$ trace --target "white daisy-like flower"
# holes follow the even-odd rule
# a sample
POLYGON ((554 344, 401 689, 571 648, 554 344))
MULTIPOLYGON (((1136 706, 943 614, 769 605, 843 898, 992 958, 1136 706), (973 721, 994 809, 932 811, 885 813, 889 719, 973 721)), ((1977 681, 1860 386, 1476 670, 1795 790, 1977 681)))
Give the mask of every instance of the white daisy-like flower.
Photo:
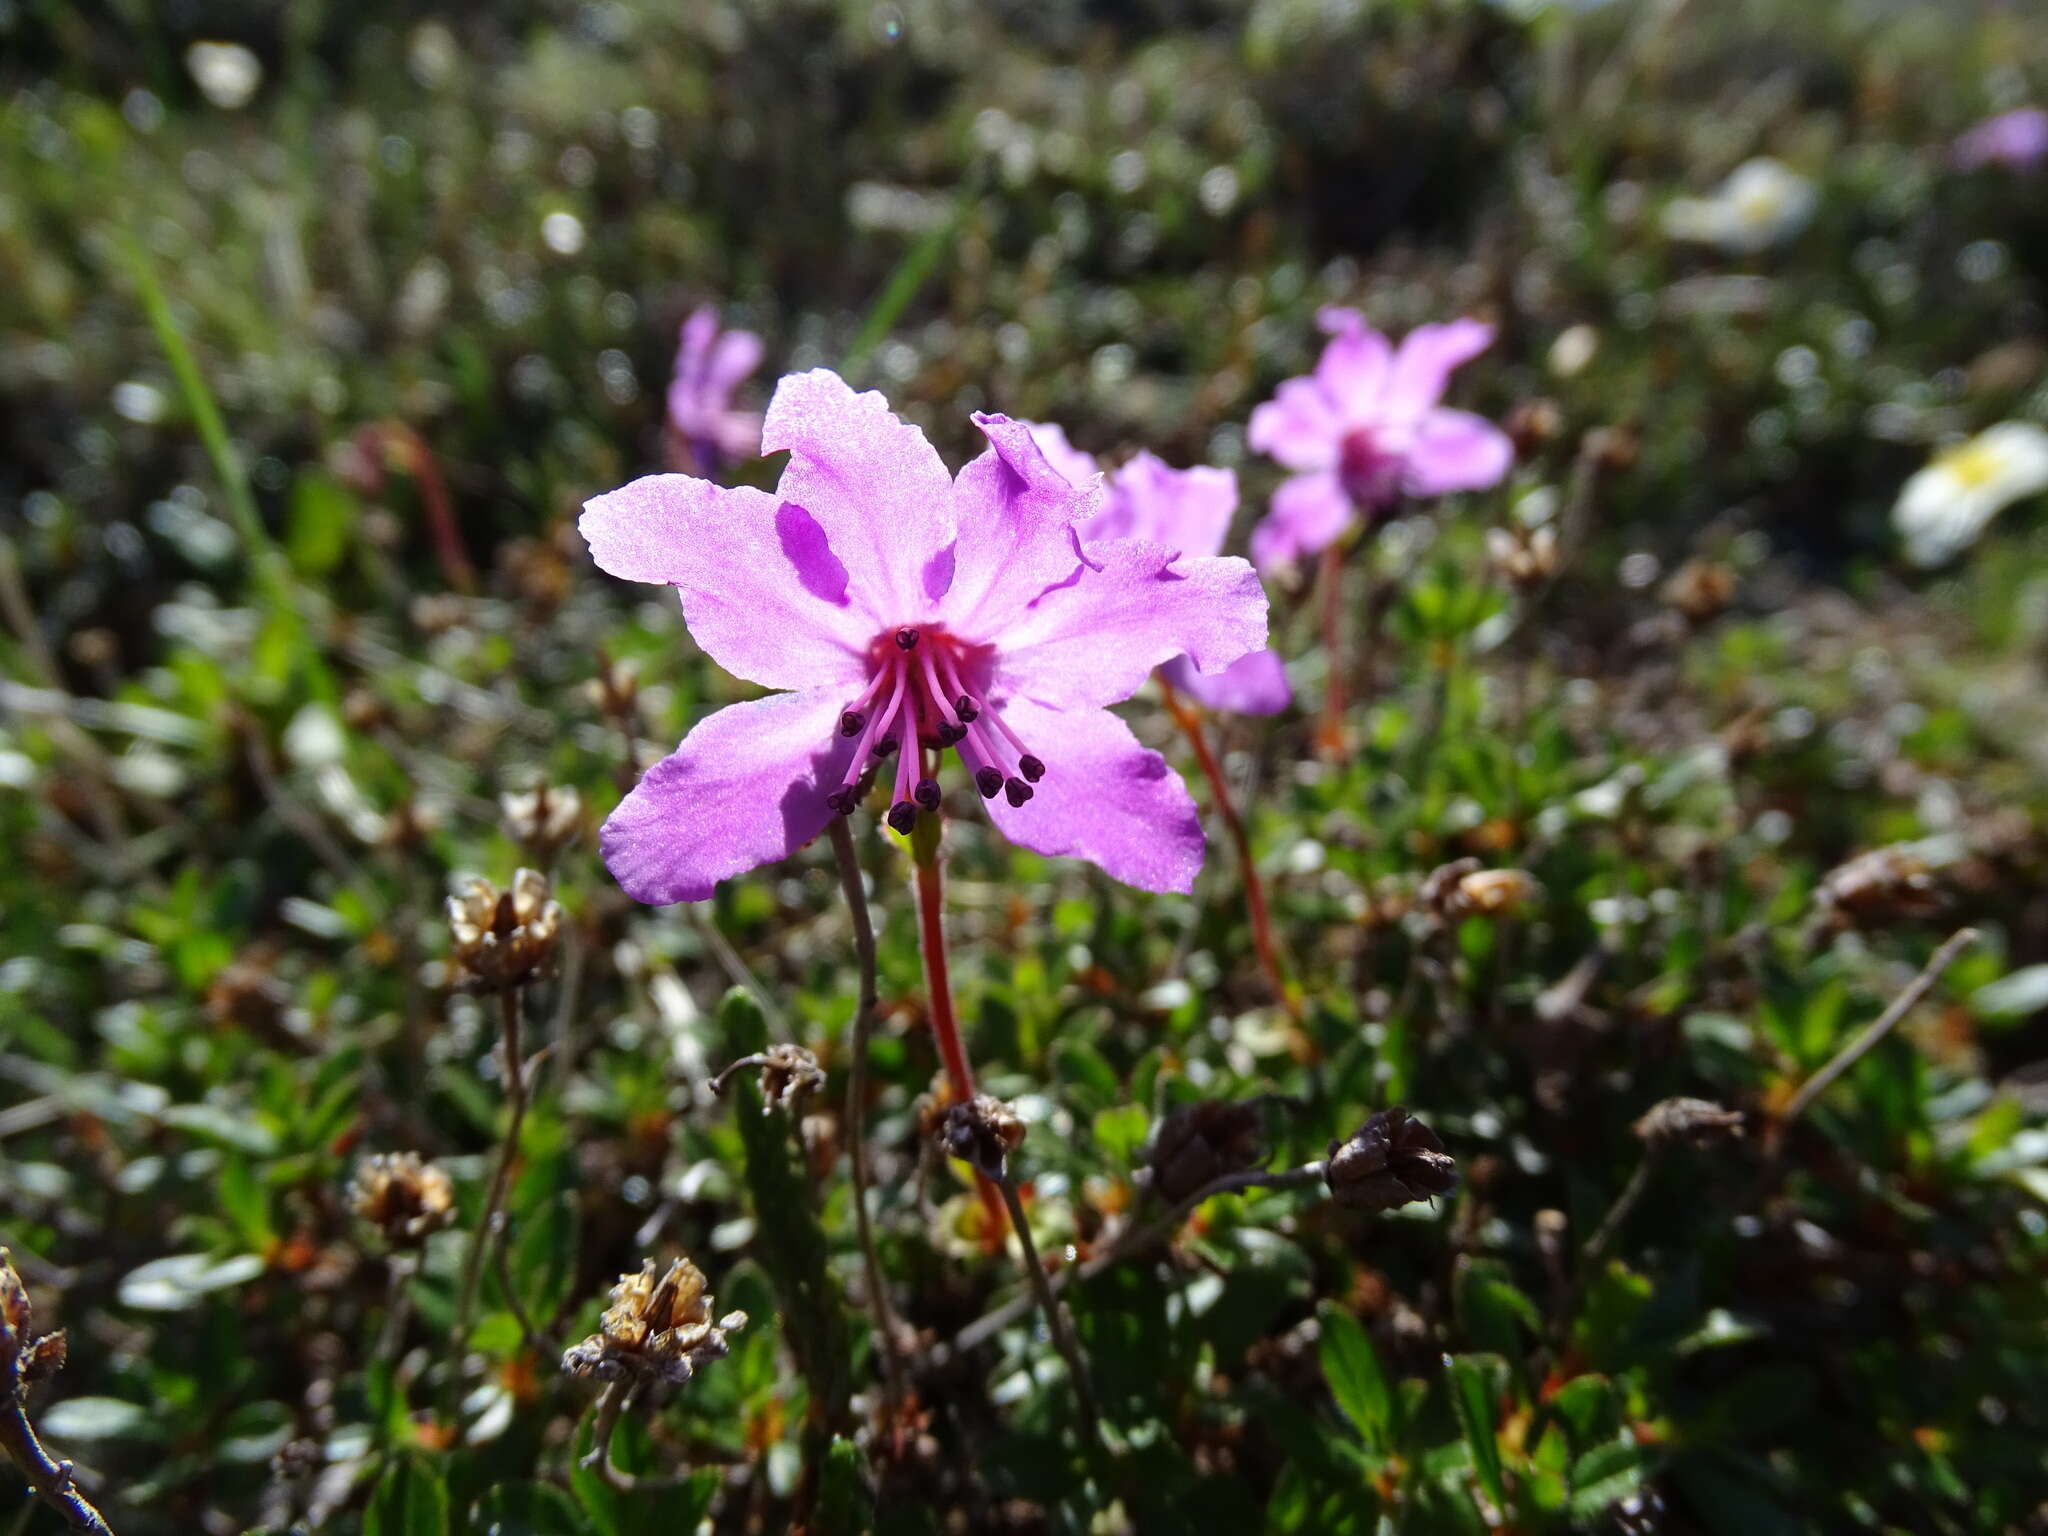
POLYGON ((236 110, 246 105, 253 97, 263 78, 262 62, 253 51, 237 42, 198 41, 186 50, 184 62, 203 95, 215 106, 227 110, 236 110))
POLYGON ((2048 489, 2048 430, 2026 422, 2007 422, 1991 427, 1968 441, 1947 448, 1907 480, 1894 507, 1894 523, 1905 542, 1906 557, 1917 566, 1930 567, 1944 563, 1975 540, 1998 512, 2015 502, 2048 489))
POLYGON ((1818 195, 1812 182, 1773 157, 1758 157, 1738 166, 1708 198, 1678 197, 1665 206, 1662 228, 1673 239, 1716 246, 1737 254, 1755 253, 1785 242, 1805 228, 1817 207, 1818 195))

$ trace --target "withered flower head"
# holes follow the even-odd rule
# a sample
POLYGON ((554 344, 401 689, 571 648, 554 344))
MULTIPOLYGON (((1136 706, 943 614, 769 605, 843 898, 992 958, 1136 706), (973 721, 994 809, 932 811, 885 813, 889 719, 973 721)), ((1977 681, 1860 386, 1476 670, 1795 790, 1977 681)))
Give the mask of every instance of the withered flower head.
POLYGON ((0 1391, 17 1394, 23 1386, 36 1384, 55 1375, 65 1363, 68 1351, 67 1335, 61 1330, 38 1337, 33 1334, 32 1306, 26 1288, 13 1266, 8 1250, 0 1246, 0 1391))
POLYGON ((1518 455, 1527 458, 1554 440, 1562 433, 1565 423, 1563 410, 1555 400, 1539 396, 1522 400, 1511 409, 1501 425, 1515 444, 1518 455))
POLYGON ((712 1303, 705 1276, 688 1258, 680 1258, 657 1279, 655 1261, 648 1259, 639 1273, 622 1275, 610 1293, 610 1304, 601 1318, 600 1331, 564 1352, 561 1366, 570 1375, 616 1379, 657 1380, 676 1386, 689 1380, 703 1364, 728 1354, 727 1334, 745 1327, 747 1314, 735 1311, 713 1322, 712 1303))
POLYGON ((989 1094, 977 1094, 971 1101, 949 1105, 940 1123, 935 1139, 943 1152, 965 1161, 990 1178, 1000 1181, 1007 1176, 1007 1157, 1021 1146, 1026 1134, 1025 1124, 1009 1105, 989 1094))
POLYGON ((581 829, 583 806, 579 792, 572 787, 552 787, 543 782, 527 793, 505 792, 499 797, 505 834, 541 863, 549 863, 558 852, 575 840, 581 829))
POLYGON ((1438 868, 1425 878, 1418 894, 1419 903, 1447 923, 1472 916, 1503 918, 1517 916, 1534 903, 1541 891, 1533 877, 1520 869, 1485 869, 1476 858, 1464 858, 1438 868))
POLYGON ((1410 1117, 1404 1108, 1395 1107, 1374 1113, 1350 1139, 1330 1144, 1324 1174, 1333 1198, 1341 1205, 1369 1211, 1383 1211, 1448 1193, 1457 1183, 1456 1165, 1433 1130, 1410 1117))
POLYGON ((1513 586, 1525 590, 1540 586, 1551 578, 1558 569, 1560 554, 1556 533, 1548 524, 1531 529, 1515 524, 1490 528, 1487 533, 1487 547, 1490 561, 1496 573, 1513 586))
POLYGON ((1177 1108, 1165 1118, 1154 1135, 1148 1158, 1152 1189, 1169 1203, 1178 1203, 1221 1176, 1245 1171, 1263 1162, 1267 1152, 1261 1133, 1260 1101, 1235 1102, 1206 1100, 1177 1108))
POLYGON ((1633 1125, 1634 1132, 1647 1143, 1657 1147, 1682 1140, 1697 1143, 1725 1134, 1739 1134, 1745 1118, 1741 1112, 1728 1110, 1710 1101, 1686 1097, 1675 1097, 1658 1102, 1633 1125))
POLYGON ((550 974, 563 917, 559 904, 549 898, 548 880, 535 870, 523 868, 516 872, 510 888, 502 892, 485 880, 473 877, 462 895, 447 899, 454 957, 462 972, 461 986, 484 993, 508 990, 550 974))
POLYGON ((390 1248, 401 1249, 421 1246, 429 1235, 449 1224, 456 1212, 451 1178, 438 1165, 424 1160, 414 1151, 371 1155, 360 1164, 348 1192, 351 1209, 362 1220, 379 1231, 390 1248))
POLYGON ((799 1046, 785 1043, 772 1046, 767 1051, 750 1054, 732 1062, 706 1085, 713 1094, 722 1094, 727 1081, 735 1072, 757 1066, 761 1072, 761 1090, 764 1098, 763 1113, 779 1108, 789 1109, 807 1095, 825 1087, 826 1076, 812 1052, 799 1046))
POLYGON ((1733 600, 1736 583, 1734 571, 1723 563, 1694 559, 1683 564, 1666 583, 1662 591, 1664 600, 1694 624, 1703 624, 1725 611, 1733 600))
POLYGON ((1817 906, 1838 927, 1872 928, 1927 915, 1942 906, 1943 897, 1933 864, 1912 844, 1900 843, 1874 849, 1852 858, 1825 876, 1816 893, 1817 906))

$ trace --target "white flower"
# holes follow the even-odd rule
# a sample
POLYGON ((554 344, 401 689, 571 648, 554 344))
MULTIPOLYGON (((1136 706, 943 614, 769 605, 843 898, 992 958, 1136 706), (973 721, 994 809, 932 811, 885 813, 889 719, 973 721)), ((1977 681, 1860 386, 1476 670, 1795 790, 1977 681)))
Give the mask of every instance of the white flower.
POLYGON ((261 84, 264 71, 257 55, 239 43, 201 41, 192 44, 184 54, 187 67, 202 93, 214 105, 226 110, 236 110, 247 104, 261 84))
POLYGON ((2016 501, 2048 489, 2048 430, 2025 422, 2008 422, 1992 427, 1968 441, 1944 450, 1906 481, 1894 509, 1894 522, 1905 542, 1908 560, 1923 567, 1942 564, 1976 539, 1999 511, 2016 501))
POLYGON ((1811 219, 1818 200, 1814 184, 1776 159, 1761 156, 1737 167, 1711 196, 1704 198, 1680 197, 1666 205, 1662 227, 1672 239, 1715 245, 1733 253, 1754 253, 1784 242, 1799 233, 1811 219))

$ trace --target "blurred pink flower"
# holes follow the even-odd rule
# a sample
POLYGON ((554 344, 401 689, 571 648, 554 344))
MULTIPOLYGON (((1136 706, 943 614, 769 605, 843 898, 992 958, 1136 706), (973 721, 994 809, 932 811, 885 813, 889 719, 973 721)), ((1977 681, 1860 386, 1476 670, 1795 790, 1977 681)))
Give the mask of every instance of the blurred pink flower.
MULTIPOLYGON (((1230 470, 1202 466, 1177 471, 1149 452, 1140 452, 1106 478, 1107 499, 1102 510, 1081 527, 1081 535, 1091 546, 1097 541, 1137 538, 1168 547, 1190 557, 1220 555, 1239 501, 1236 477, 1230 470)), ((1280 712, 1292 698, 1283 666, 1273 651, 1262 649, 1248 653, 1222 671, 1207 675, 1196 670, 1183 655, 1160 669, 1169 684, 1209 707, 1237 713, 1264 715, 1280 712)), ((1084 487, 1099 472, 1095 457, 1072 447, 1058 424, 1033 423, 1029 430, 1049 463, 1070 481, 1084 487)))
POLYGON ((2048 159, 2048 108, 2023 108, 1995 116, 1980 123, 1958 138, 1953 148, 1954 162, 1966 169, 1998 164, 2021 170, 2030 169, 2048 159))
POLYGON ((1493 328, 1471 319, 1417 327, 1395 348, 1355 310, 1329 307, 1317 319, 1330 338, 1312 375, 1288 379, 1249 418, 1249 446, 1297 472, 1276 490, 1269 513, 1252 534, 1252 556, 1261 569, 1273 569, 1332 544, 1356 519, 1382 513, 1403 495, 1428 496, 1493 486, 1507 474, 1514 452, 1508 436, 1481 417, 1439 405, 1452 371, 1492 344, 1493 328))
POLYGON ((603 828, 601 847, 609 869, 628 893, 649 904, 708 898, 717 882, 786 856, 854 807, 868 770, 895 775, 889 824, 902 833, 942 803, 937 774, 946 747, 956 748, 1004 835, 1042 854, 1088 858, 1120 881, 1149 890, 1189 891, 1204 856, 1201 824, 1182 781, 1106 707, 1131 695, 1156 666, 1185 653, 1199 670, 1218 671, 1265 642, 1267 601, 1244 560, 1196 557, 1140 539, 1082 546, 1077 528, 1100 511, 1100 486, 1076 487, 1052 468, 1022 422, 976 414, 990 448, 952 477, 920 430, 893 415, 880 393, 859 393, 823 369, 782 379, 765 415, 763 448, 791 453, 774 494, 681 475, 649 476, 587 503, 580 527, 599 566, 618 577, 676 586, 692 638, 729 673, 780 693, 712 713, 628 795, 603 828))
POLYGON ((730 409, 731 396, 738 383, 759 366, 764 346, 758 334, 741 329, 721 330, 717 311, 707 304, 694 311, 681 327, 677 360, 667 399, 669 422, 683 459, 682 467, 704 476, 716 476, 734 460, 756 456, 760 451, 761 415, 730 409))

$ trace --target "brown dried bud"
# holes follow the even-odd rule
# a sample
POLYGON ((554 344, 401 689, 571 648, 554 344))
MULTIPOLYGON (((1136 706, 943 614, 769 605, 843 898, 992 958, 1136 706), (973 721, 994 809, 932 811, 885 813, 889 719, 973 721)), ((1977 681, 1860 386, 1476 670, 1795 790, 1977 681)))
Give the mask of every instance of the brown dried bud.
POLYGON ((1217 1178, 1249 1169, 1263 1162, 1267 1153, 1261 1133, 1260 1101, 1240 1102, 1208 1100, 1180 1107, 1167 1116, 1154 1135, 1148 1158, 1152 1189, 1169 1203, 1178 1203, 1217 1178))
POLYGON ((426 635, 435 636, 448 632, 462 625, 468 616, 468 605, 465 599, 454 593, 436 593, 416 596, 410 606, 409 615, 414 625, 426 635))
POLYGON ((622 1275, 610 1293, 610 1304, 601 1318, 600 1331, 566 1350, 561 1365, 569 1375, 617 1379, 659 1380, 676 1386, 689 1380, 701 1366, 728 1353, 727 1334, 745 1327, 747 1315, 736 1311, 712 1322, 712 1304, 705 1276, 688 1258, 679 1258, 657 1281, 655 1261, 647 1259, 639 1273, 622 1275))
POLYGON ((47 1380, 61 1369, 67 1359, 68 1343, 63 1329, 36 1338, 33 1333, 33 1314, 30 1298, 6 1248, 0 1246, 0 1392, 9 1393, 8 1401, 23 1387, 47 1380))
POLYGON ((999 1181, 1007 1177, 1007 1159, 1025 1140, 1026 1126, 1009 1105, 988 1094, 977 1094, 971 1101, 950 1105, 941 1121, 935 1139, 942 1152, 965 1161, 990 1178, 999 1181))
POLYGON ((238 1028, 273 1041, 282 1029, 290 994, 273 972, 267 955, 259 954, 239 958, 221 969, 206 986, 205 1007, 209 1019, 219 1026, 238 1028))
POLYGON ((453 956, 463 974, 459 984, 469 990, 486 993, 516 988, 551 973, 562 917, 560 906, 549 898, 548 881, 536 871, 522 868, 515 873, 511 887, 502 893, 484 879, 471 879, 463 895, 448 899, 448 913, 453 941, 453 956))
POLYGON ((65 1330, 60 1329, 36 1339, 22 1351, 20 1367, 22 1380, 25 1385, 34 1385, 54 1377, 66 1364, 68 1357, 68 1338, 65 1330))
POLYGON ((1556 532, 1548 525, 1530 529, 1517 524, 1490 528, 1487 532, 1487 547, 1490 561, 1496 573, 1512 585, 1525 591, 1542 585, 1553 576, 1558 568, 1560 555, 1556 532))
POLYGON ((778 1044, 763 1052, 754 1053, 733 1061, 705 1086, 715 1095, 722 1094, 727 1081, 735 1073, 750 1067, 760 1067, 764 1114, 774 1109, 790 1109, 806 1095, 823 1089, 827 1078, 812 1052, 792 1044, 778 1044))
POLYGON ((455 1213, 454 1191, 449 1176, 436 1164, 423 1160, 416 1152, 407 1151, 369 1156, 360 1164, 347 1194, 352 1211, 367 1224, 377 1229, 391 1249, 422 1247, 427 1237, 450 1223, 455 1213))
POLYGON ((1525 399, 1517 403, 1509 412, 1503 423, 1504 430, 1513 442, 1519 457, 1526 458, 1557 438, 1563 430, 1565 423, 1564 412, 1555 400, 1539 396, 1525 399))
POLYGON ((1421 905, 1447 923, 1473 916, 1504 918, 1518 916, 1540 896, 1540 886, 1527 872, 1517 869, 1484 869, 1476 858, 1464 858, 1439 868, 1426 877, 1417 896, 1421 905))
POLYGON ((26 1288, 12 1264, 11 1255, 5 1248, 0 1248, 0 1333, 5 1335, 10 1346, 17 1347, 17 1340, 26 1336, 32 1326, 32 1307, 26 1288))
POLYGON ((1912 844, 1900 843, 1874 849, 1854 857, 1824 876, 1815 896, 1818 907, 1837 927, 1871 928, 1920 917, 1940 909, 1944 900, 1933 865, 1912 844))
POLYGON ((1736 578, 1732 569, 1723 563, 1694 559, 1683 564, 1663 586, 1663 599, 1694 624, 1703 624, 1724 612, 1732 602, 1736 586, 1736 578))
POLYGON ((1744 1117, 1741 1112, 1728 1110, 1710 1101, 1685 1097, 1676 1097, 1658 1102, 1634 1124, 1635 1134, 1654 1147, 1684 1140, 1695 1144, 1725 1134, 1740 1134, 1744 1117))
POLYGON ((616 720, 629 720, 637 713, 638 691, 638 667, 632 661, 615 661, 601 654, 599 674, 586 685, 591 702, 607 717, 616 720))
POLYGON ((579 835, 582 825, 583 804, 579 792, 571 787, 552 787, 543 783, 524 793, 506 792, 499 797, 505 834, 539 863, 547 864, 579 835))
POLYGON ((1457 1183, 1456 1165, 1435 1133, 1398 1106, 1377 1112, 1348 1140, 1329 1144, 1324 1177, 1337 1204, 1369 1211, 1383 1211, 1448 1193, 1457 1183))

